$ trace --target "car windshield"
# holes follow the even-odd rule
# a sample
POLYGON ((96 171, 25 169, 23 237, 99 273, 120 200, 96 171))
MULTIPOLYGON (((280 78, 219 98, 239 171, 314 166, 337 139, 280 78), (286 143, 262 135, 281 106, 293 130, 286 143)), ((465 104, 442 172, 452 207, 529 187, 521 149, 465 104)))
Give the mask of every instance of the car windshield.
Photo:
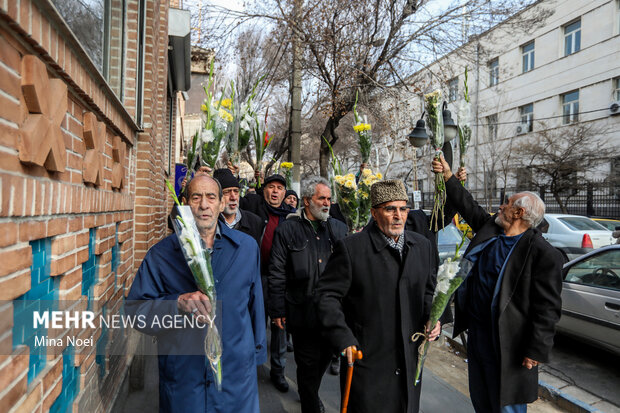
POLYGON ((455 225, 451 224, 438 232, 438 244, 457 244, 461 242, 462 237, 461 233, 455 225))
POLYGON ((563 218, 558 218, 558 220, 573 230, 607 230, 606 228, 592 220, 588 218, 582 217, 561 217, 563 218))

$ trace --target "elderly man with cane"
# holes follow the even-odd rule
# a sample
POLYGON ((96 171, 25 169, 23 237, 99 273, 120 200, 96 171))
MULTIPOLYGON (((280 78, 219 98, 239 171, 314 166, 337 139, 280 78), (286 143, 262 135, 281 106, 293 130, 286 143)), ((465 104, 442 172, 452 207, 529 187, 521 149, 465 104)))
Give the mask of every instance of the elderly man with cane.
MULTIPOLYGON (((316 289, 318 316, 325 334, 334 348, 343 353, 351 365, 358 349, 363 350, 363 358, 355 363, 350 392, 348 411, 352 413, 377 412, 388 413, 419 412, 420 386, 414 386, 414 380, 419 343, 411 340, 413 334, 424 329, 429 330, 428 322, 436 278, 434 257, 430 242, 421 235, 405 230, 405 223, 409 209, 407 205, 408 198, 403 182, 396 180, 376 182, 371 188, 371 213, 375 222, 366 230, 350 236, 338 242, 316 289)), ((438 322, 429 333, 433 341, 439 334, 440 328, 438 322)), ((345 388, 345 375, 341 375, 341 389, 345 388)))

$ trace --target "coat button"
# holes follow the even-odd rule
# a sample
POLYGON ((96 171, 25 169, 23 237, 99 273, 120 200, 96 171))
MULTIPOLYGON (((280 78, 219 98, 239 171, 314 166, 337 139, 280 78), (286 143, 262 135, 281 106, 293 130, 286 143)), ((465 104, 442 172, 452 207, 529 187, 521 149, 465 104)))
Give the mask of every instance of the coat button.
POLYGON ((322 259, 319 258, 318 261, 320 263, 322 263, 322 259))
POLYGON ((398 375, 396 376, 400 375, 400 368, 397 368, 395 371, 395 375, 398 375))
POLYGON ((256 345, 256 349, 259 350, 263 349, 262 348, 262 345, 258 344, 260 345, 256 345))
POLYGON ((318 240, 320 240, 320 237, 318 236, 315 238, 318 240))

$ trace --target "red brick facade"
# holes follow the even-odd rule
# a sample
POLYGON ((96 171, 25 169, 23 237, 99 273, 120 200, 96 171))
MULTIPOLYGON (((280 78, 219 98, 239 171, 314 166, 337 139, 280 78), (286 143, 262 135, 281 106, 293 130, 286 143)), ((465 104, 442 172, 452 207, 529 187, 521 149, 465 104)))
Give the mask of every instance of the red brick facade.
MULTIPOLYGON (((110 84, 123 80, 122 102, 117 96, 121 88, 107 86, 58 20, 51 19, 48 0, 0 1, 0 300, 10 302, 31 290, 32 241, 51 238, 50 276, 58 282, 58 300, 81 300, 84 309, 87 299, 82 293, 83 265, 89 258, 89 232, 94 228, 98 275, 92 296, 100 303, 121 298, 128 292, 135 272, 147 250, 167 234, 166 219, 170 204, 164 184, 169 168, 169 110, 167 95, 167 35, 168 1, 146 0, 144 67, 143 124, 137 125, 138 52, 138 23, 139 0, 126 0, 124 74, 118 71, 109 74, 110 84), (112 250, 117 245, 118 269, 112 270, 112 250)), ((0 411, 48 411, 62 391, 63 357, 48 351, 43 370, 28 383, 29 347, 13 345, 13 305, 0 303, 0 411)), ((132 354, 106 357, 101 376, 94 349, 75 354, 74 367, 79 367, 79 392, 72 401, 73 411, 105 411, 110 409, 125 377, 132 354)), ((110 59, 122 59, 120 33, 112 31, 110 35, 110 59)), ((99 338, 101 331, 78 331, 79 336, 99 338)), ((68 332, 49 332, 58 336, 68 332)))

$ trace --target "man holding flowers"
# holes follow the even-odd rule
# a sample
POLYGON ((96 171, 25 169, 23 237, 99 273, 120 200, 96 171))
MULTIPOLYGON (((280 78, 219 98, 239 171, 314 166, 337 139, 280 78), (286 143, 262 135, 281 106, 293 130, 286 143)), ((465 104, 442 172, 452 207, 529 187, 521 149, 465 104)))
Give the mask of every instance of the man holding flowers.
POLYGON ((468 329, 468 364, 470 397, 477 413, 526 412, 528 404, 538 399, 538 364, 548 361, 553 342, 555 326, 561 314, 562 254, 547 242, 536 228, 544 217, 545 205, 536 194, 529 192, 518 193, 506 199, 495 216, 488 214, 452 175, 449 165, 442 157, 432 163, 434 172, 442 174, 446 183, 447 205, 456 209, 476 233, 463 257, 475 264, 457 291, 455 298, 455 315, 454 336, 468 329))
POLYGON ((256 366, 266 362, 265 326, 262 291, 260 280, 258 245, 252 237, 218 222, 218 217, 223 208, 221 187, 217 181, 205 174, 197 174, 188 184, 184 203, 189 204, 204 248, 211 250, 211 264, 218 302, 217 321, 222 340, 222 388, 219 392, 214 383, 214 377, 203 348, 205 328, 166 329, 151 321, 164 315, 183 315, 205 321, 211 313, 211 306, 215 306, 198 287, 185 258, 176 234, 169 236, 152 247, 147 253, 137 273, 127 298, 129 311, 146 316, 145 327, 137 329, 158 338, 159 380, 159 407, 161 412, 202 412, 223 413, 234 412, 259 413, 259 405, 256 366))
MULTIPOLYGON (((408 197, 403 183, 397 179, 375 182, 370 190, 371 212, 374 222, 364 231, 352 235, 338 242, 316 289, 318 315, 325 334, 334 348, 343 353, 351 364, 353 350, 358 349, 363 352, 363 359, 356 362, 351 387, 348 411, 352 413, 377 412, 388 413, 419 412, 420 386, 413 386, 418 353, 419 342, 412 341, 413 334, 426 328, 432 341, 439 335, 439 323, 430 330, 427 324, 435 283, 435 261, 430 242, 421 235, 405 230, 405 223, 409 209, 407 205, 408 197)), ((344 389, 345 374, 341 374, 341 389, 344 389)))

